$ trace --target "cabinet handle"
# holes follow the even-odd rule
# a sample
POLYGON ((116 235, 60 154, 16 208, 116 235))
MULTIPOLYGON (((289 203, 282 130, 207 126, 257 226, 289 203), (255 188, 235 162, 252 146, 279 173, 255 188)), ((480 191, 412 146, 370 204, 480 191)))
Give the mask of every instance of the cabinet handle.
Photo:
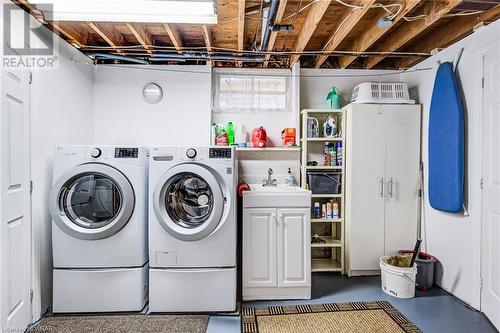
POLYGON ((380 190, 379 195, 382 199, 384 196, 384 179, 382 176, 379 180, 380 190))
POLYGON ((389 181, 390 186, 389 189, 389 197, 392 198, 393 196, 393 178, 391 177, 389 181))

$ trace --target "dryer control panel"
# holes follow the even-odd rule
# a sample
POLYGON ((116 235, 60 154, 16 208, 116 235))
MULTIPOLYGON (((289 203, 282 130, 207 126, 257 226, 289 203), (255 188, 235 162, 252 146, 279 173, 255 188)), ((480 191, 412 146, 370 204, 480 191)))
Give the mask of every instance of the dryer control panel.
POLYGON ((230 159, 231 157, 231 148, 209 148, 209 158, 213 158, 230 159))

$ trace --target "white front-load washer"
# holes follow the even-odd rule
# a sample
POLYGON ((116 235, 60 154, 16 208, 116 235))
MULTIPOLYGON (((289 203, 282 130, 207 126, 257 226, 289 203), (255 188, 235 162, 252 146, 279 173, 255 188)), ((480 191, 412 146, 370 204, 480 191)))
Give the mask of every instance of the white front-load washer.
POLYGON ((153 147, 150 152, 149 193, 149 238, 150 276, 149 308, 150 312, 201 312, 234 311, 236 307, 236 202, 237 166, 234 147, 153 147))
POLYGON ((89 312, 141 311, 147 302, 148 288, 147 222, 148 150, 140 147, 90 146, 57 146, 55 156, 53 178, 53 186, 49 199, 49 206, 52 217, 53 281, 53 313, 89 312))

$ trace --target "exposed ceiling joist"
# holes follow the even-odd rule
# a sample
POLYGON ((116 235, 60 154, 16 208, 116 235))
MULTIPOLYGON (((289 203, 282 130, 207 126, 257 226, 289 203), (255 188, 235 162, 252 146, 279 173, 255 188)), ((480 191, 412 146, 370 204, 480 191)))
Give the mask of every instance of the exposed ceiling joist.
MULTIPOLYGON (((246 1, 244 0, 239 0, 238 3, 238 22, 237 43, 237 47, 239 51, 243 51, 245 43, 245 21, 246 5, 246 1)), ((238 62, 236 66, 241 67, 242 66, 242 62, 238 62)))
POLYGON ((172 43, 177 51, 180 52, 182 51, 182 40, 180 35, 178 31, 174 25, 164 23, 163 25, 172 43))
MULTIPOLYGON (((431 34, 419 42, 417 46, 421 52, 429 52, 436 48, 448 45, 460 38, 473 32, 474 27, 482 22, 489 22, 500 18, 500 6, 497 6, 478 15, 472 16, 467 16, 458 18, 446 26, 446 30, 443 29, 431 34)), ((410 67, 417 62, 423 59, 410 57, 408 58, 404 58, 398 61, 398 67, 406 69, 410 67)))
POLYGON ((210 29, 208 26, 204 25, 202 27, 203 35, 205 43, 206 49, 207 47, 207 52, 211 53, 212 51, 212 46, 213 44, 210 29))
POLYGON ((143 24, 136 24, 128 23, 126 24, 128 28, 132 33, 140 44, 144 47, 147 52, 147 53, 152 54, 152 52, 149 48, 149 45, 153 45, 153 40, 151 36, 148 32, 145 25, 143 24))
MULTIPOLYGON (((300 52, 304 51, 304 50, 317 27, 324 14, 328 8, 332 0, 321 0, 323 1, 318 1, 311 5, 306 18, 298 36, 293 50, 295 52, 300 52)), ((300 57, 300 55, 295 54, 290 57, 290 68, 297 62, 300 57)))
MULTIPOLYGON (((275 19, 275 24, 281 24, 281 21, 284 15, 287 3, 287 0, 281 0, 278 7, 275 19)), ((278 32, 271 32, 269 39, 267 50, 268 51, 273 51, 277 36, 278 32)), ((265 57, 264 65, 262 66, 267 67, 270 56, 268 53, 265 57)))
POLYGON ((81 33, 76 31, 71 31, 74 30, 68 27, 62 27, 59 23, 55 22, 50 22, 49 25, 52 26, 53 30, 66 37, 70 43, 79 48, 81 48, 82 44, 86 43, 86 39, 81 33))
MULTIPOLYGON (((123 41, 123 36, 120 34, 114 29, 109 29, 102 24, 103 23, 87 22, 88 26, 89 26, 102 38, 112 47, 116 49, 119 46, 124 44, 123 41)), ((115 50, 119 53, 122 53, 121 50, 115 50)))
MULTIPOLYGON (((357 4, 363 7, 359 9, 348 9, 335 28, 326 45, 324 45, 323 50, 329 52, 335 50, 354 27, 362 18, 367 12, 376 0, 360 0, 357 4)), ((327 60, 328 56, 326 55, 319 55, 315 60, 315 68, 318 68, 327 60)))
MULTIPOLYGON (((392 24, 389 28, 385 29, 378 27, 377 22, 387 16, 388 13, 385 11, 381 11, 380 15, 377 16, 373 22, 361 35, 357 36, 350 50, 357 52, 364 52, 383 36, 389 32, 392 27, 403 17, 411 11, 421 0, 403 0, 399 2, 403 7, 398 15, 392 20, 392 24)), ((339 65, 341 68, 345 68, 351 64, 357 57, 356 55, 348 55, 339 57, 339 65)))
MULTIPOLYGON (((422 13, 428 15, 426 18, 408 22, 404 26, 388 35, 387 37, 378 48, 379 50, 387 52, 392 52, 397 50, 433 24, 462 2, 462 0, 450 0, 446 1, 430 1, 425 3, 422 13)), ((369 57, 365 62, 365 68, 370 69, 373 67, 386 57, 383 56, 369 57)))

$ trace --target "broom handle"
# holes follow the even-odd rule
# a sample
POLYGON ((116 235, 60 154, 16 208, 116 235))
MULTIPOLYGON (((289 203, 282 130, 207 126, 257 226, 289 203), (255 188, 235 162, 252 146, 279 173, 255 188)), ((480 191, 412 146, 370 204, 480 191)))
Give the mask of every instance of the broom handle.
POLYGON ((421 239, 417 239, 413 252, 412 259, 411 257, 410 266, 408 267, 413 267, 414 264, 422 241, 421 239))

